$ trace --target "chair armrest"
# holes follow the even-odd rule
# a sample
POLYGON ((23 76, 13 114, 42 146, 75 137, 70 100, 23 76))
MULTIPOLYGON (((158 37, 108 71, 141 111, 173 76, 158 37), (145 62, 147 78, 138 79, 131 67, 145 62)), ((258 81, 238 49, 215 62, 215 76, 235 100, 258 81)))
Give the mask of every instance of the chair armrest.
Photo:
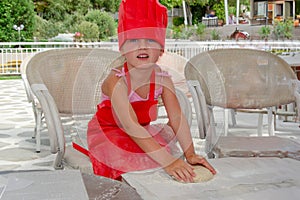
POLYGON ((192 123, 192 108, 189 100, 186 95, 185 95, 183 91, 182 91, 177 88, 175 88, 176 94, 177 97, 180 104, 180 106, 186 118, 189 125, 190 127, 192 123))
POLYGON ((189 90, 192 96, 193 102, 194 107, 197 119, 197 123, 199 131, 199 136, 202 140, 203 139, 206 137, 208 128, 208 113, 207 106, 206 102, 205 97, 201 88, 198 80, 188 80, 187 83, 189 90))
POLYGON ((65 143, 64 132, 62 124, 57 107, 53 98, 44 84, 33 84, 32 83, 31 88, 33 92, 39 101, 41 106, 44 113, 45 118, 48 130, 48 134, 50 138, 50 143, 51 153, 55 154, 56 153, 58 154, 54 163, 54 167, 59 169, 62 165, 62 161, 65 151, 65 143))

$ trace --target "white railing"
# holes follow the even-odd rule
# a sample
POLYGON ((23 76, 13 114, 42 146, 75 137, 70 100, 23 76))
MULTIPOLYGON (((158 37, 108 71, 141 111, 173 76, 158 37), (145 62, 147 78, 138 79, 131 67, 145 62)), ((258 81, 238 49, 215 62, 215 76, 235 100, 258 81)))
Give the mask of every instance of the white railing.
MULTIPOLYGON (((113 50, 118 51, 118 42, 104 42, 90 43, 68 42, 34 42, 30 43, 24 42, 19 43, 17 42, 12 42, 10 43, 0 43, 0 75, 20 74, 20 63, 28 56, 43 51, 50 49, 61 48, 100 48, 109 49, 113 50)), ((183 56, 188 59, 199 53, 210 50, 220 48, 250 48, 264 50, 268 51, 281 50, 286 52, 293 51, 300 51, 300 41, 249 41, 245 40, 241 41, 185 41, 167 40, 166 45, 166 51, 177 53, 183 56)))

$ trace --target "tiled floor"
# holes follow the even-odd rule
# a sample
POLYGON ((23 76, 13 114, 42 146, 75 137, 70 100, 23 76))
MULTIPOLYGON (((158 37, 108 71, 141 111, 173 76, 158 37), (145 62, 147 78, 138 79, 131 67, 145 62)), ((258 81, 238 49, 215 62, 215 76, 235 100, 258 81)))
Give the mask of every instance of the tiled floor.
MULTIPOLYGON (((43 150, 39 154, 35 152, 35 141, 32 137, 34 128, 34 117, 31 104, 27 102, 27 99, 22 80, 2 80, 0 83, 0 145, 0 170, 35 169, 52 169, 51 165, 55 155, 51 155, 48 147, 49 141, 44 137, 42 137, 43 150)), ((42 136, 46 136, 44 132, 42 136)))

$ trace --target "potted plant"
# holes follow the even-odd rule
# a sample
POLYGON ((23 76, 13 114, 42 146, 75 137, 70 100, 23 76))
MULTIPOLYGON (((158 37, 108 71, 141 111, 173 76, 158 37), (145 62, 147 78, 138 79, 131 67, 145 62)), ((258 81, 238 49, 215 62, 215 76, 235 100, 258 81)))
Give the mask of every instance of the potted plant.
POLYGON ((268 38, 271 32, 271 30, 269 26, 262 26, 259 31, 258 34, 259 32, 260 37, 266 41, 267 39, 268 41, 268 38))

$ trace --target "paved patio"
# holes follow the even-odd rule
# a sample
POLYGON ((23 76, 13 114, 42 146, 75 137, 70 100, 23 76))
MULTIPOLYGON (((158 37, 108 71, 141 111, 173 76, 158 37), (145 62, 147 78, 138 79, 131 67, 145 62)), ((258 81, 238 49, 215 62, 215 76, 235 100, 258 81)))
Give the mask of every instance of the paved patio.
POLYGON ((35 152, 35 141, 32 137, 34 126, 34 117, 31 105, 27 100, 26 94, 22 80, 2 80, 0 83, 0 136, 1 139, 0 144, 0 171, 9 170, 16 170, 23 169, 21 170, 34 169, 52 169, 52 164, 54 157, 47 148, 49 141, 47 138, 45 133, 42 133, 42 139, 43 149, 40 154, 35 152))
MULTIPOLYGON (((52 155, 49 150, 49 140, 45 129, 41 135, 41 153, 35 153, 35 141, 32 137, 34 126, 34 118, 31 104, 27 102, 27 99, 22 80, 0 80, 0 160, 0 171, 11 170, 35 170, 40 169, 53 170, 52 163, 56 155, 52 155)), ((237 119, 238 127, 230 130, 230 134, 236 134, 241 131, 244 134, 254 135, 257 131, 257 115, 255 114, 237 113, 237 119)), ((299 123, 291 122, 285 122, 277 119, 277 126, 276 135, 290 138, 300 143, 300 132, 299 123)), ((204 144, 202 140, 195 138, 196 149, 199 153, 203 153, 204 144)), ((192 135, 197 136, 197 130, 195 120, 193 120, 192 131, 192 135)), ((264 125, 263 134, 267 134, 267 127, 264 125)), ((70 141, 68 137, 65 140, 70 141)))

